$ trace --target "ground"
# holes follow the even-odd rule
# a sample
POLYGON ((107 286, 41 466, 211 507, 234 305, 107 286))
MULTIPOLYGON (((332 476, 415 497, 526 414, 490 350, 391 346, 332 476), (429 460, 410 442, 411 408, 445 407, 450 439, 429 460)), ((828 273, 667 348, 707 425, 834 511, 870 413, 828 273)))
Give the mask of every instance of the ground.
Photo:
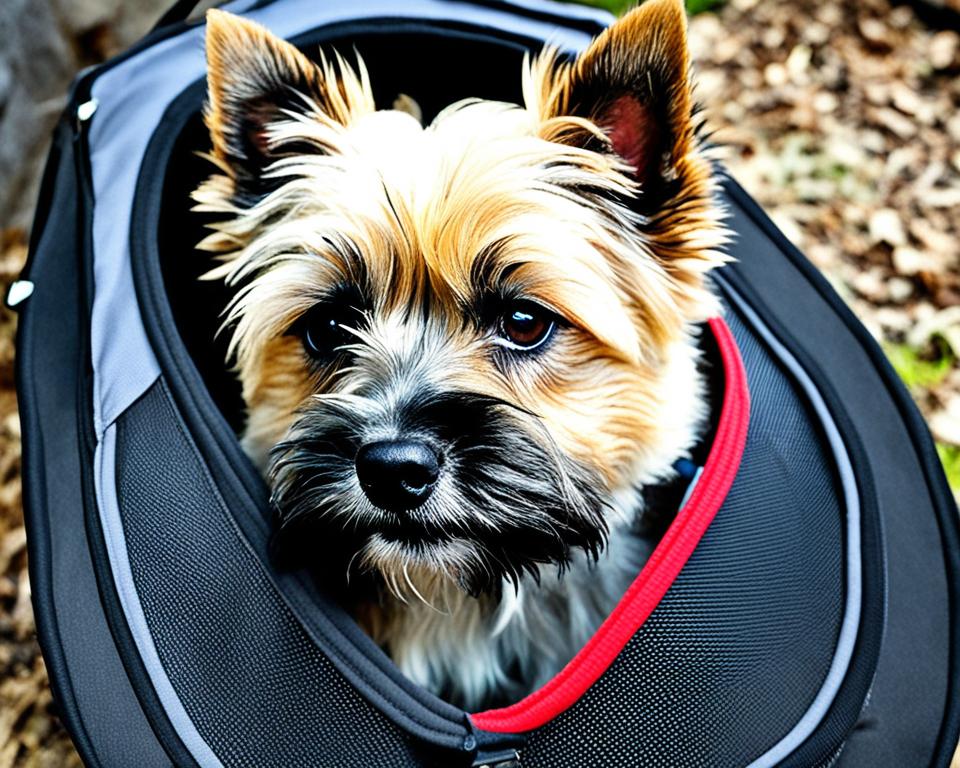
MULTIPOLYGON (((786 233, 824 273, 885 348, 927 418, 952 481, 960 485, 960 251, 960 35, 937 27, 954 17, 933 14, 920 21, 909 5, 892 6, 885 0, 729 0, 725 4, 701 0, 696 5, 715 9, 694 16, 690 33, 699 80, 698 95, 732 172, 786 233)), ((71 71, 114 52, 140 34, 167 3, 145 0, 121 5, 118 0, 29 4, 12 0, 0 10, 0 31, 14 29, 17 43, 0 52, 0 175, 6 182, 0 193, 0 287, 5 291, 24 263, 27 231, 45 137, 60 106, 71 71), (41 67, 16 48, 40 43, 51 58, 41 67)), ((35 638, 27 571, 19 476, 20 445, 13 372, 14 315, 3 309, 0 313, 0 767, 80 765, 57 719, 35 638)))

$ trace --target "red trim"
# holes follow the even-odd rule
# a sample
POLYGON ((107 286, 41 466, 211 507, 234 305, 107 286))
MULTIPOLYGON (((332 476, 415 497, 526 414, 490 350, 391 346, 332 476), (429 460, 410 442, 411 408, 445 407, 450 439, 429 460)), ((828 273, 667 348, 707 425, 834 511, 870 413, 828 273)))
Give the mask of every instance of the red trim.
POLYGON ((476 728, 487 731, 519 733, 538 728, 559 715, 575 703, 606 670, 656 607, 690 557, 724 501, 738 471, 746 440, 749 418, 749 394, 744 366, 731 331, 722 319, 716 318, 708 322, 718 345, 725 372, 725 391, 716 435, 702 474, 686 505, 682 508, 640 573, 616 607, 590 640, 560 672, 544 686, 511 706, 470 715, 476 728))

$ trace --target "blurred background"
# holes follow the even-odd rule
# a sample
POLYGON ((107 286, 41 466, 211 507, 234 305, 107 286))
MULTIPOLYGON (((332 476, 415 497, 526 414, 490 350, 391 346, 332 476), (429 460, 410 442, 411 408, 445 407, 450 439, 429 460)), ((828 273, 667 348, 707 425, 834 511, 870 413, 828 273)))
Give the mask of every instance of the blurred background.
MULTIPOLYGON (((960 491, 960 192, 960 0, 913 0, 907 4, 876 0, 687 0, 699 98, 730 170, 798 247, 822 270, 884 348, 931 425, 951 486, 960 491)), ((49 136, 75 72, 118 53, 148 31, 172 0, 2 0, 0 7, 0 288, 4 294, 24 262, 31 219, 49 136)), ((35 637, 27 570, 19 475, 20 444, 13 371, 15 316, 0 309, 0 768, 19 766, 57 768, 81 764, 58 722, 35 637)), ((620 0, 593 1, 618 13, 630 5, 620 0)))

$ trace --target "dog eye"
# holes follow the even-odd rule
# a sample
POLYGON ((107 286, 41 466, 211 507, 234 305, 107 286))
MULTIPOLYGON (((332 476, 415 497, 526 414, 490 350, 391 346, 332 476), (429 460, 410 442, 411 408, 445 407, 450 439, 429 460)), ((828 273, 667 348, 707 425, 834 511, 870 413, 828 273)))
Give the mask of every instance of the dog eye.
POLYGON ((516 301, 508 304, 500 315, 498 331, 500 335, 512 347, 525 350, 531 350, 541 345, 552 333, 556 325, 554 318, 551 312, 533 302, 527 301, 516 301))
POLYGON ((356 337, 345 328, 347 327, 356 328, 362 320, 362 315, 356 308, 331 302, 317 305, 304 316, 301 327, 301 335, 305 349, 313 358, 327 359, 340 347, 351 342, 356 337))

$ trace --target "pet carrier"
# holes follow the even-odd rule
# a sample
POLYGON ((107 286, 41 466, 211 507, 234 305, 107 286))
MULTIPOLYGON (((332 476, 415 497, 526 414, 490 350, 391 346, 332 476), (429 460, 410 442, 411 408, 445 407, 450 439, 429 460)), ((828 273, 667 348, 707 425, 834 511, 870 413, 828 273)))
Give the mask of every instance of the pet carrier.
MULTIPOLYGON (((270 522, 265 485, 238 445, 239 396, 213 340, 223 287, 193 279, 206 267, 192 249, 203 233, 187 197, 209 168, 195 153, 207 139, 199 116, 204 95, 203 23, 183 20, 183 3, 131 51, 79 77, 54 139, 33 231, 29 264, 9 297, 19 310, 18 377, 24 440, 24 482, 31 576, 39 637, 62 718, 85 762, 92 766, 307 766, 375 768, 410 766, 636 767, 737 766, 947 766, 960 727, 957 512, 923 422, 877 346, 823 279, 733 180, 723 178, 723 197, 732 214, 735 258, 714 279, 726 311, 705 333, 723 376, 717 423, 701 478, 632 586, 593 638, 551 682, 523 700, 498 710, 468 714, 415 686, 305 574, 273 568, 268 552, 270 522)), ((611 20, 604 12, 542 0, 364 0, 235 0, 225 6, 314 51, 320 44, 361 51, 381 99, 408 92, 428 115, 466 95, 517 101, 522 55, 550 41, 571 52, 582 48, 611 20)))

